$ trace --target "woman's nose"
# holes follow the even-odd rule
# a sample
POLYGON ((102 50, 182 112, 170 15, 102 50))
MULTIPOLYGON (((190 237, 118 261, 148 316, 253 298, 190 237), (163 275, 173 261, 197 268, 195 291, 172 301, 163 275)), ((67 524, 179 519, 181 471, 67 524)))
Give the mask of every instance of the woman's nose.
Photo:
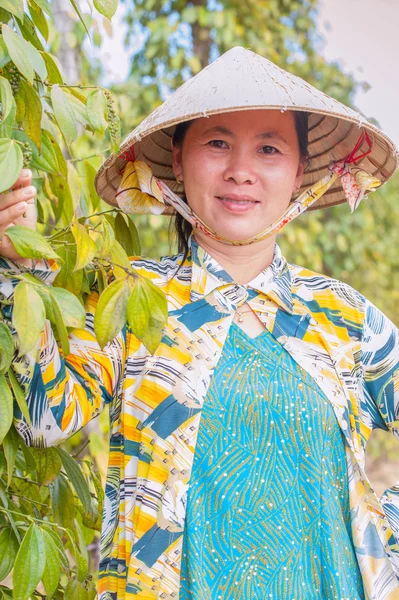
POLYGON ((229 157, 224 174, 225 181, 233 180, 238 186, 246 183, 253 184, 256 180, 256 175, 253 164, 253 158, 246 156, 241 152, 232 152, 229 157))

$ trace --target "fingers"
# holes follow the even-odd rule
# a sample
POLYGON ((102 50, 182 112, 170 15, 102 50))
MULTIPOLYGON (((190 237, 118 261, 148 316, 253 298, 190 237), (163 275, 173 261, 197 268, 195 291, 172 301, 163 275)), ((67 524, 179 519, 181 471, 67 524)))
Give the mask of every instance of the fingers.
POLYGON ((22 202, 26 202, 31 203, 33 202, 37 192, 35 187, 31 185, 26 186, 28 187, 21 187, 10 192, 4 194, 0 194, 0 213, 5 209, 7 209, 18 203, 22 202))
POLYGON ((18 179, 15 183, 12 188, 12 190, 16 190, 22 187, 25 187, 31 184, 32 178, 32 171, 29 169, 22 169, 20 173, 20 175, 18 179))

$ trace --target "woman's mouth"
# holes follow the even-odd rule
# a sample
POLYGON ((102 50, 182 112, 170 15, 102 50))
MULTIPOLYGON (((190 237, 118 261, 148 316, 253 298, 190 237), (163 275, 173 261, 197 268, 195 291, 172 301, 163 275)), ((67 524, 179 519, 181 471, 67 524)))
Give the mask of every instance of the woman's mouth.
POLYGON ((259 202, 259 201, 249 197, 234 195, 228 196, 218 196, 216 197, 227 210, 234 213, 243 213, 254 209, 259 202))

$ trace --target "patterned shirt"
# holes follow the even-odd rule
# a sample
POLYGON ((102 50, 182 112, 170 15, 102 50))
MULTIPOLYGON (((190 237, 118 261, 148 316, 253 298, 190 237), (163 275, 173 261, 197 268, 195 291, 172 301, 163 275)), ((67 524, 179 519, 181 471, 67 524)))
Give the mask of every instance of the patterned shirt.
MULTIPOLYGON (((272 264, 246 285, 236 284, 216 261, 192 240, 186 261, 179 255, 154 260, 138 258, 131 261, 135 269, 161 288, 167 296, 169 315, 162 342, 152 356, 126 326, 104 350, 100 349, 93 332, 93 318, 99 294, 95 291, 88 295, 86 328, 73 331, 70 335, 71 354, 64 358, 47 323, 35 352, 14 360, 13 368, 26 394, 32 421, 30 429, 20 416, 16 426, 27 443, 45 445, 60 443, 84 425, 109 402, 111 423, 110 454, 103 521, 99 590, 100 600, 143 598, 177 599, 179 595, 182 546, 188 485, 192 468, 202 405, 237 308, 247 301, 268 330, 298 364, 311 376, 330 402, 344 437, 353 540, 366 597, 373 600, 393 600, 399 598, 399 485, 389 489, 378 500, 364 472, 366 444, 374 427, 389 430, 399 439, 399 349, 397 329, 378 309, 348 285, 286 262, 277 246, 272 264), (157 542, 151 543, 156 530, 157 542)), ((56 272, 56 265, 43 260, 32 273, 50 284, 56 272)), ((0 278, 0 293, 9 298, 17 281, 0 278)), ((9 269, 18 268, 12 262, 2 259, 0 267, 9 269)))

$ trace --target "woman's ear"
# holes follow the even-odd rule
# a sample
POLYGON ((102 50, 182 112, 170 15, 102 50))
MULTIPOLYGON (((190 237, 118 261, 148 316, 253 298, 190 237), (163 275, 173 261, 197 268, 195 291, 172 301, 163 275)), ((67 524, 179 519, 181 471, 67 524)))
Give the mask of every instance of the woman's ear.
POLYGON ((171 141, 172 155, 172 166, 174 174, 177 180, 183 181, 183 177, 182 154, 182 147, 174 145, 171 141))
POLYGON ((307 162, 306 160, 301 159, 299 163, 299 164, 296 176, 295 181, 294 189, 298 189, 299 190, 302 184, 303 177, 307 162))

